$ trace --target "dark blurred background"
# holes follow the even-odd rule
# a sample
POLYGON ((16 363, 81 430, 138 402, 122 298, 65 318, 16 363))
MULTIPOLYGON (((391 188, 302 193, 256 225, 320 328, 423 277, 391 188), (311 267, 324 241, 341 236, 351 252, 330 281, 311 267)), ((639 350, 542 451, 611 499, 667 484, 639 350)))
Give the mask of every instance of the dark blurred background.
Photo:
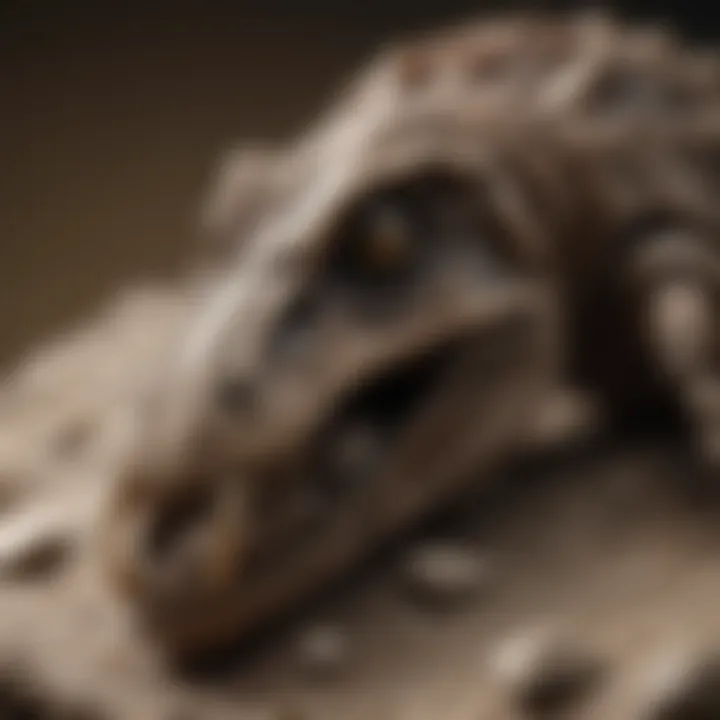
MULTIPOLYGON (((218 3, 195 1, 85 4, 44 0, 5 0, 0 9, 0 158, 0 365, 13 358, 20 349, 83 313, 121 280, 171 271, 191 242, 195 212, 210 169, 223 148, 239 138, 273 138, 291 134, 311 119, 333 89, 381 42, 416 29, 529 3, 490 3, 447 0, 440 2, 385 0, 325 4, 319 0, 218 3)), ((610 3, 619 14, 671 22, 699 39, 714 40, 720 30, 712 2, 648 1, 610 3)), ((591 4, 544 2, 529 5, 562 11, 591 4)))

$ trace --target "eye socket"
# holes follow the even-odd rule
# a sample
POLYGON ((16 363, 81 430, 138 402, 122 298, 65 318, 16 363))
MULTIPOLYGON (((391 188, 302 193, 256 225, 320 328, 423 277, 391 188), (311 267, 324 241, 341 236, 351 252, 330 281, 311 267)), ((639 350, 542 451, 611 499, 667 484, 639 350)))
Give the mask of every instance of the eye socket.
POLYGON ((384 277, 395 275, 412 264, 416 248, 415 230, 406 214, 397 206, 385 205, 374 209, 365 220, 362 236, 354 247, 354 259, 366 273, 384 277))
POLYGON ((335 267, 345 281, 372 286, 385 286, 401 281, 416 269, 425 249, 425 239, 429 233, 428 223, 415 203, 409 203, 407 198, 387 197, 371 202, 352 218, 337 253, 335 267))
POLYGON ((360 290, 364 298, 385 302, 390 294, 408 289, 424 273, 436 265, 436 260, 445 253, 466 245, 469 239, 489 231, 475 178, 445 168, 432 166, 413 176, 393 180, 364 198, 345 214, 332 238, 328 269, 332 282, 345 289, 360 290))

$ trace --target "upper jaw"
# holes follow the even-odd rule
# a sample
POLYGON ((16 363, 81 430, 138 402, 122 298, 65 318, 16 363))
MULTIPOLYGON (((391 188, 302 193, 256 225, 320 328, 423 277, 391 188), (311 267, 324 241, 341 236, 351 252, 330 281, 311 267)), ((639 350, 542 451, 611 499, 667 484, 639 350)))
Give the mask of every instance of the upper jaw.
POLYGON ((151 503, 127 504, 121 518, 110 525, 136 534, 134 551, 119 561, 132 578, 134 604, 147 628, 166 648, 183 653, 216 644, 228 634, 240 635, 309 593, 377 545, 381 540, 454 496, 471 475, 487 470, 509 449, 531 414, 534 399, 547 389, 552 362, 551 333, 541 301, 511 306, 471 332, 436 346, 427 358, 392 363, 382 372, 371 373, 362 388, 336 398, 333 410, 296 439, 295 451, 281 459, 271 456, 251 469, 234 462, 218 463, 213 474, 201 474, 188 480, 185 487, 199 487, 213 498, 212 513, 203 517, 192 562, 194 570, 167 580, 138 549, 137 540, 182 494, 181 483, 170 481, 151 503), (343 443, 364 438, 367 447, 343 469, 343 443), (414 372, 418 375, 416 388, 406 386, 414 372), (268 506, 267 493, 276 494, 268 506))

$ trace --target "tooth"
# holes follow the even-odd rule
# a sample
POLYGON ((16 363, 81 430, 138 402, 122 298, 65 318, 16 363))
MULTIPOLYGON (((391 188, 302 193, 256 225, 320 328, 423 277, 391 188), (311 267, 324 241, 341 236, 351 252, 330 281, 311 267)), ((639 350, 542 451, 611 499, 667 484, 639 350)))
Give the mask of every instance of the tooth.
POLYGON ((600 409, 581 393, 564 388, 548 398, 540 409, 539 415, 535 424, 531 429, 530 443, 535 447, 542 449, 566 445, 575 440, 583 440, 591 435, 595 429, 599 429, 602 423, 600 409))
POLYGON ((343 629, 335 625, 326 623, 307 628, 298 639, 297 648, 300 664, 304 673, 319 679, 337 676, 346 662, 349 651, 348 639, 343 629))
POLYGON ((651 340, 657 349, 665 370, 674 375, 684 375, 702 368, 706 362, 712 338, 713 305, 709 294, 703 286, 696 282, 688 281, 677 281, 660 286, 651 301, 648 320, 651 340))
POLYGON ((492 565, 488 558, 468 547, 447 543, 439 544, 429 543, 412 550, 402 569, 406 584, 415 597, 423 603, 428 602, 434 605, 454 605, 476 597, 483 590, 489 587, 494 573, 492 565))

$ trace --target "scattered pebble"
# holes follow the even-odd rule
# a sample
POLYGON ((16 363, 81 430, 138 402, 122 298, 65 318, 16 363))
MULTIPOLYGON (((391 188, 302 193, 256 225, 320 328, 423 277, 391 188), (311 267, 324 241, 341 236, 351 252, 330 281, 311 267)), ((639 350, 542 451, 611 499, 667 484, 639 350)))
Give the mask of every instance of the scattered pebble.
POLYGON ((647 710, 641 720, 717 720, 720 716, 720 653, 712 653, 703 657, 676 663, 672 672, 665 672, 660 681, 655 683, 647 710))
POLYGON ((348 653, 348 645, 346 633, 340 627, 330 624, 320 624, 307 629, 302 633, 298 641, 297 647, 301 669, 303 673, 316 678, 322 678, 333 677, 340 673, 347 659, 348 653))
POLYGON ((0 580, 18 580, 44 577, 58 568, 67 557, 70 547, 67 529, 60 524, 53 522, 53 518, 43 513, 37 512, 6 520, 0 528, 0 580))
POLYGON ((553 633, 544 630, 528 633, 510 641, 502 648, 495 659, 496 668, 511 692, 514 702, 527 717, 542 717, 568 709, 585 698, 602 679, 606 669, 601 659, 588 651, 564 640, 553 633))
POLYGON ((467 547, 449 544, 428 544, 414 549, 406 560, 402 570, 405 582, 416 599, 436 605, 453 605, 476 597, 480 591, 486 588, 491 574, 491 568, 487 558, 467 547))

